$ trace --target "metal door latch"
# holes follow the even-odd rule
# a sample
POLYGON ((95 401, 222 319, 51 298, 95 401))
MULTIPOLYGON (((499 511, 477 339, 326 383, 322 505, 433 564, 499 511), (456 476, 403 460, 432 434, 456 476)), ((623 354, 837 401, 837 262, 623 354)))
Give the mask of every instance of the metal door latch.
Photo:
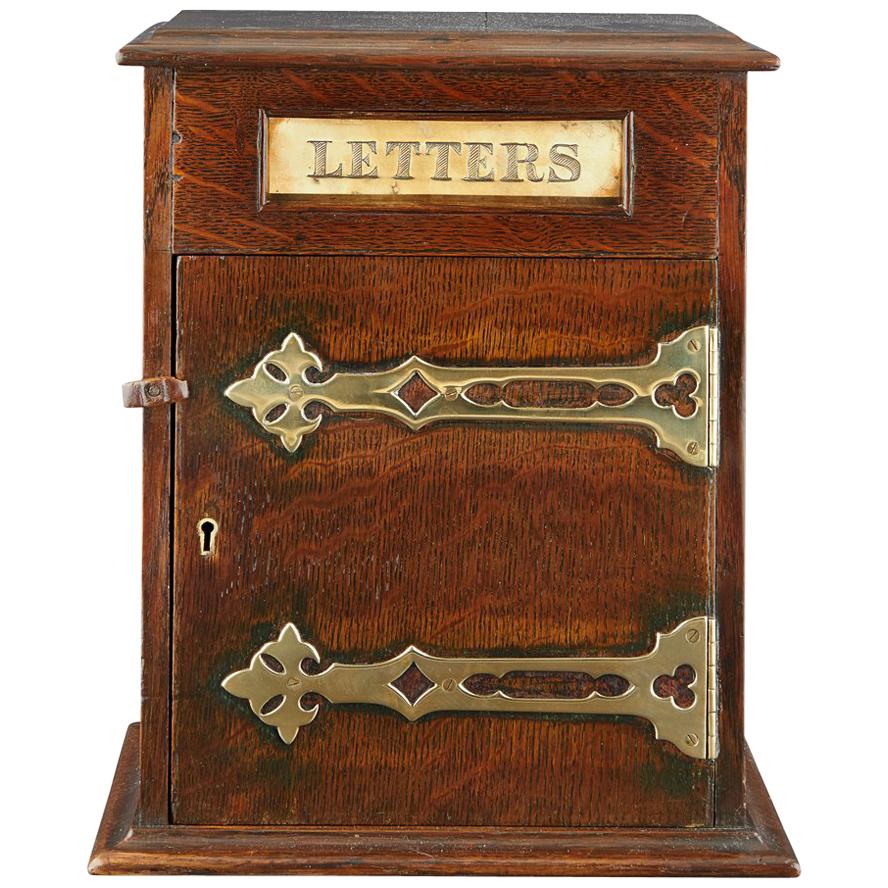
POLYGON ((122 387, 123 402, 125 407, 132 408, 146 408, 183 401, 189 397, 189 389, 187 381, 167 376, 146 378, 126 383, 122 387))

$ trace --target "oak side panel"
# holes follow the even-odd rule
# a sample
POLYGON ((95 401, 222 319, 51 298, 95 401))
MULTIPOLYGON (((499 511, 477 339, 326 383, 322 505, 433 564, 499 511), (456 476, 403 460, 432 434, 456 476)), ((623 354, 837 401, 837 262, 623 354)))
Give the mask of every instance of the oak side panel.
POLYGON ((724 75, 720 82, 720 120, 718 310, 721 341, 720 406, 720 464, 716 477, 716 576, 719 649, 720 704, 719 708, 720 750, 716 788, 716 825, 736 825, 744 822, 744 732, 743 728, 744 640, 744 517, 745 291, 746 100, 746 78, 745 74, 724 75))
MULTIPOLYGON (((161 407, 143 410, 143 419, 142 690, 140 763, 141 778, 140 823, 161 825, 169 820, 169 795, 170 589, 170 451, 174 407, 161 407)), ((148 68, 145 73, 145 128, 144 173, 145 177, 143 374, 147 377, 172 374, 172 264, 170 251, 172 218, 171 165, 173 97, 173 71, 163 68, 148 68)))
POLYGON ((394 72, 370 68, 345 71, 321 67, 308 69, 186 70, 177 73, 175 172, 176 213, 174 239, 176 253, 339 253, 486 255, 642 255, 715 257, 716 248, 718 116, 717 77, 704 74, 659 75, 558 70, 482 70, 463 72, 420 68, 394 72), (298 201, 262 203, 260 169, 262 113, 275 117, 348 114, 504 117, 508 118, 610 116, 631 112, 634 135, 632 215, 619 208, 602 208, 595 212, 549 211, 539 203, 522 212, 498 208, 482 199, 466 200, 459 208, 359 210, 331 201, 328 210, 306 209, 298 201))
POLYGON ((711 472, 669 460, 642 430, 451 423, 414 432, 378 416, 331 417, 291 456, 222 392, 291 330, 299 331, 330 370, 385 365, 415 353, 443 363, 543 364, 644 363, 664 336, 714 318, 714 262, 404 257, 182 257, 180 263, 178 369, 192 384, 192 396, 178 408, 172 803, 175 823, 479 826, 710 825, 713 764, 690 759, 654 737, 648 724, 630 719, 439 715, 412 724, 386 709, 322 705, 318 718, 287 747, 219 684, 290 619, 329 663, 383 660, 415 642, 432 654, 638 654, 650 649, 655 633, 707 609, 711 591, 711 472), (206 515, 219 521, 216 555, 200 556, 197 524, 206 515))

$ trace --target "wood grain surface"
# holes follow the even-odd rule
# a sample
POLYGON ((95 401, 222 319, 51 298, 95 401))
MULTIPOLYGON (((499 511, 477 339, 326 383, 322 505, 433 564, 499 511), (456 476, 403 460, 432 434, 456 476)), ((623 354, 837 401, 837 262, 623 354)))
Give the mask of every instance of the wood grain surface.
POLYGON ((382 417, 328 417, 292 456, 222 393, 293 329, 333 370, 395 363, 413 353, 442 363, 538 364, 643 363, 652 358, 658 340, 714 318, 715 263, 707 261, 369 257, 183 257, 179 262, 177 372, 191 384, 191 399, 177 406, 172 799, 174 822, 182 824, 514 825, 710 825, 713 764, 690 759, 654 738, 650 725, 630 719, 440 715, 412 724, 386 709, 323 706, 316 720, 287 747, 219 683, 291 620, 327 661, 364 662, 392 656, 412 642, 437 655, 505 654, 632 655, 649 650, 656 632, 711 609, 714 475, 658 453, 643 429, 447 424, 414 432, 382 417), (220 523, 214 556, 199 555, 198 522, 207 515, 220 523))
POLYGON ((322 64, 345 67, 365 65, 399 68, 420 62, 441 69, 469 66, 565 66, 598 70, 769 70, 779 66, 778 58, 696 15, 656 15, 398 12, 294 12, 189 10, 153 27, 122 48, 118 54, 120 64, 169 65, 184 67, 279 65, 300 66, 322 64))
POLYGON ((397 74, 372 68, 290 70, 265 68, 253 70, 182 70, 176 72, 174 249, 178 253, 337 253, 493 255, 642 255, 715 257, 716 249, 718 134, 718 84, 715 75, 666 75, 586 72, 574 70, 473 71, 457 72, 427 68, 397 74), (631 115, 630 193, 627 208, 600 207, 570 212, 530 200, 523 211, 505 208, 493 198, 466 198, 443 205, 438 200, 354 209, 354 198, 311 198, 264 201, 261 173, 262 115, 307 117, 353 114, 382 116, 577 119, 631 115))
MULTIPOLYGON (((169 790, 171 606, 171 447, 174 418, 173 407, 167 406, 145 411, 143 419, 142 604, 141 821, 146 824, 167 823, 169 816, 169 790)), ((171 251, 172 210, 171 155, 173 92, 173 71, 154 67, 145 71, 144 224, 144 300, 143 371, 145 378, 173 374, 173 261, 171 251)))
POLYGON ((748 779, 743 791, 748 815, 738 828, 682 829, 529 829, 509 827, 397 828, 376 827, 357 832, 353 829, 312 827, 223 827, 175 826, 141 827, 135 820, 139 786, 138 753, 139 724, 128 729, 103 818, 90 857, 89 869, 92 874, 412 874, 643 876, 799 876, 799 865, 749 750, 745 748, 744 764, 748 779))
POLYGON ((745 292, 746 108, 746 76, 726 75, 720 80, 720 208, 719 212, 718 307, 721 359, 720 386, 720 465, 716 475, 716 598, 720 642, 718 671, 720 684, 719 718, 720 748, 716 794, 716 819, 719 824, 735 825, 744 821, 744 596, 745 346, 746 297, 745 292))

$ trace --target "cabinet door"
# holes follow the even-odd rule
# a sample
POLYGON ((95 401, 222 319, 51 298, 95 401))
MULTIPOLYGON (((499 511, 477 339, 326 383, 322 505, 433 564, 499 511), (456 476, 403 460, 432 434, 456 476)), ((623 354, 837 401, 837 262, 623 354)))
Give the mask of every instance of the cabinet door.
MULTIPOLYGON (((713 469, 690 464, 657 446, 651 430, 629 424, 444 421, 416 429, 374 410, 336 413, 315 407, 321 423, 291 452, 224 392, 294 332, 324 364, 311 378, 394 367, 414 354, 439 366, 550 367, 645 364, 656 357, 658 343, 713 319, 715 272, 711 261, 461 258, 185 256, 178 263, 176 373, 190 383, 191 397, 176 409, 171 810, 176 823, 502 826, 697 825, 711 822, 712 761, 687 755, 642 718, 565 712, 437 712, 414 721, 373 702, 335 703, 317 697, 318 715, 288 744, 221 683, 291 622, 319 652, 321 666, 383 662, 412 645, 435 657, 631 657, 649 653, 657 637, 691 617, 712 614, 713 469)), ((489 675, 478 677, 478 694, 546 695, 512 670, 506 689, 489 675)), ((593 692, 564 686, 590 676, 541 674, 536 680, 558 684, 553 693, 576 698, 593 692)), ((561 386, 556 398, 588 397, 561 386)))

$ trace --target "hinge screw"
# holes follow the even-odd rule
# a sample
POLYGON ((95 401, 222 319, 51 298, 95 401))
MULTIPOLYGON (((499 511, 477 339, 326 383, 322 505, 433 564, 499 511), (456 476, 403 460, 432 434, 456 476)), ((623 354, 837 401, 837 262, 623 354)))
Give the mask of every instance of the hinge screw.
POLYGON ((687 452, 691 455, 695 455, 699 453, 700 448, 700 444, 696 441, 690 441, 687 445, 687 452))
POLYGON ((455 682, 453 678, 449 678, 444 681, 443 685, 444 689, 448 691, 452 691, 455 686, 455 682))
POLYGON ((699 639, 700 635, 699 630, 692 628, 686 634, 686 638, 688 642, 692 643, 696 643, 699 639))
POLYGON ((289 398, 294 401, 299 399, 303 395, 304 391, 301 385, 295 384, 289 387, 288 392, 289 398))
POLYGON ((449 386, 444 389, 444 396, 447 401, 454 401, 458 397, 460 392, 459 388, 453 386, 449 386))
POLYGON ((685 738, 686 744, 693 747, 697 746, 699 743, 699 738, 697 734, 693 733, 688 733, 685 738))
POLYGON ((688 351, 693 352, 699 352, 701 345, 700 341, 692 337, 687 343, 687 347, 688 351))
POLYGON ((150 383, 146 388, 146 393, 149 397, 154 398, 161 396, 161 391, 160 386, 156 383, 150 383))
POLYGON ((288 688, 294 688, 300 685, 300 680, 294 677, 287 678, 286 684, 288 688))

